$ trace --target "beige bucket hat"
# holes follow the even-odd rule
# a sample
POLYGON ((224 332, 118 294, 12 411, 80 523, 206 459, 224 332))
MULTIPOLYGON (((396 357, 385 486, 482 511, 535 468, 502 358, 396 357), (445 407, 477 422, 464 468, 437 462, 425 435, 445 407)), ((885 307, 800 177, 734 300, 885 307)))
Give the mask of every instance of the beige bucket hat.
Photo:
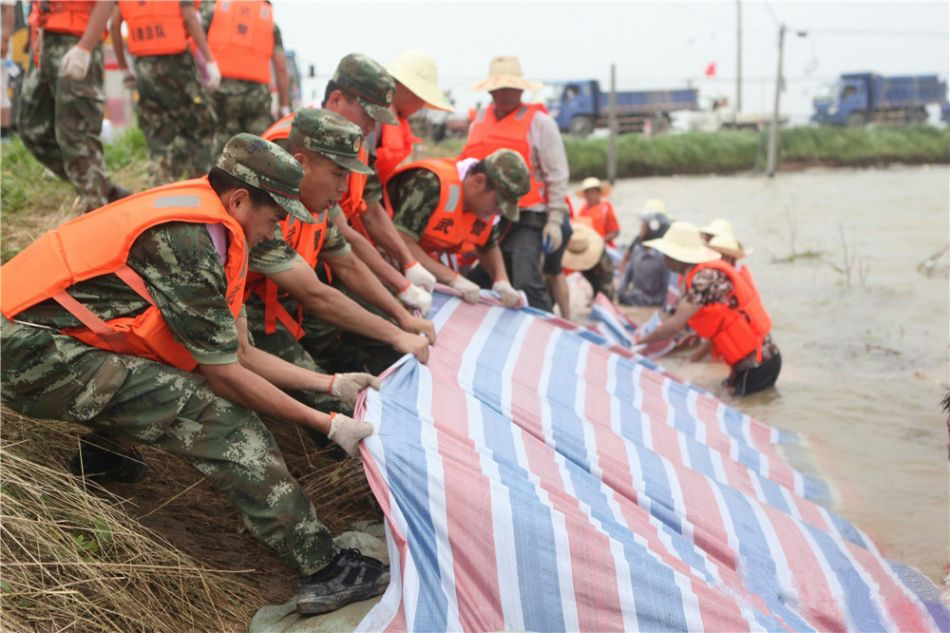
POLYGON ((651 198, 645 202, 641 213, 641 217, 645 215, 661 213, 662 214, 667 214, 667 208, 664 200, 657 198, 651 198))
POLYGON ((591 269, 599 262, 604 251, 604 240, 592 227, 585 223, 572 223, 573 233, 563 254, 562 261, 562 266, 573 270, 584 271, 591 269))
POLYGON ((733 235, 725 234, 719 234, 712 237, 708 243, 708 247, 726 256, 737 260, 746 257, 755 251, 752 249, 745 250, 739 241, 733 235))
POLYGON ((439 87, 436 65, 434 59, 424 51, 412 49, 402 52, 390 63, 386 67, 387 71, 398 81, 426 103, 431 108, 454 113, 454 108, 439 87))
POLYGON ((474 91, 491 91, 502 88, 514 88, 524 90, 539 90, 543 84, 531 81, 524 78, 518 58, 514 56, 497 56, 491 60, 487 79, 474 84, 470 89, 474 91))
POLYGON ((608 196, 612 190, 610 184, 606 183, 595 177, 588 177, 583 180, 580 187, 574 193, 579 197, 583 197, 585 192, 589 189, 600 189, 602 196, 608 196))
POLYGON ((725 234, 730 235, 734 235, 733 227, 730 221, 723 218, 716 218, 705 226, 699 229, 701 233, 707 234, 712 236, 725 234))
POLYGON ((700 229, 691 223, 682 221, 674 221, 662 238, 645 241, 644 245, 657 250, 673 259, 681 262, 694 264, 717 260, 722 257, 719 253, 705 245, 700 234, 700 229))

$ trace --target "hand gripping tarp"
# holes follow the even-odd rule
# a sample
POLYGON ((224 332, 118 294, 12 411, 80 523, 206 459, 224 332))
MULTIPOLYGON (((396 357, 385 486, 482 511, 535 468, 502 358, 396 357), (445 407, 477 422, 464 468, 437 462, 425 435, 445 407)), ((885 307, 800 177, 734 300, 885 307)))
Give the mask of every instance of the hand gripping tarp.
POLYGON ((364 617, 359 630, 705 631, 947 631, 950 618, 933 584, 913 569, 884 559, 864 532, 821 506, 829 491, 821 480, 789 468, 777 446, 796 442, 795 435, 770 428, 702 392, 530 311, 464 303, 439 293, 433 309, 439 337, 427 366, 408 358, 386 375, 380 393, 368 392, 360 413, 377 424, 377 432, 363 443, 362 453, 369 480, 386 516, 393 581, 380 602, 364 617))

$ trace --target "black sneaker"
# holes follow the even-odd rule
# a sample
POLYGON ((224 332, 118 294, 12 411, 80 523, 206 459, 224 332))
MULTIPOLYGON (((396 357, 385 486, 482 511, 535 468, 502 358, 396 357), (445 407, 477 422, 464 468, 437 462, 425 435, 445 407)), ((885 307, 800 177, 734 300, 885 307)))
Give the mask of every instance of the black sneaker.
POLYGON ((327 566, 315 573, 302 578, 297 601, 297 612, 302 615, 311 616, 333 611, 353 602, 367 599, 382 594, 388 585, 390 578, 389 570, 381 561, 362 555, 357 549, 345 549, 340 551, 327 566))
POLYGON ((94 431, 80 439, 80 451, 69 461, 68 469, 75 476, 99 483, 115 482, 133 483, 145 478, 146 465, 140 453, 134 448, 125 448, 109 437, 94 431))
POLYGON ((131 195, 130 191, 121 186, 116 184, 112 184, 107 194, 107 201, 111 203, 123 198, 127 197, 131 195))

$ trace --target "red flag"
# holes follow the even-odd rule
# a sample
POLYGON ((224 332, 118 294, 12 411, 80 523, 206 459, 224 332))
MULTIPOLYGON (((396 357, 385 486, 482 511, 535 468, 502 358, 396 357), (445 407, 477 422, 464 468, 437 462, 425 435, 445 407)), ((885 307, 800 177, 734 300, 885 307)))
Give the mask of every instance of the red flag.
POLYGON ((705 70, 705 77, 714 77, 716 74, 716 62, 712 62, 708 64, 705 70))

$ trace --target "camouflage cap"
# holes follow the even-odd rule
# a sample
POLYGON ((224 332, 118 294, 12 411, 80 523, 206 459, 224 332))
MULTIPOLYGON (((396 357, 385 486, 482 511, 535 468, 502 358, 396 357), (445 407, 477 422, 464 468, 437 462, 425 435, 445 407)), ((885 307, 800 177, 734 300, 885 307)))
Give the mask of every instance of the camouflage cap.
POLYGON ((299 200, 299 183, 303 176, 302 167, 290 154, 275 144, 249 133, 241 133, 232 137, 224 147, 216 162, 216 166, 247 184, 267 192, 271 198, 292 216, 306 223, 314 222, 312 215, 299 200))
POLYGON ((530 191, 531 185, 530 173, 524 159, 519 153, 509 149, 499 149, 484 158, 485 170, 486 174, 491 181, 497 193, 498 203, 503 216, 514 223, 520 216, 518 203, 519 199, 530 191))
POLYGON ((395 91, 395 84, 393 78, 383 66, 367 56, 359 53, 352 53, 341 59, 332 79, 339 87, 355 95, 366 113, 375 120, 387 124, 398 124, 398 120, 390 108, 395 91))
POLYGON ((291 127, 290 138, 296 139, 309 150, 323 155, 345 168, 360 174, 370 174, 374 171, 358 159, 358 154, 363 141, 361 128, 344 117, 328 110, 313 108, 303 108, 296 113, 291 127))

